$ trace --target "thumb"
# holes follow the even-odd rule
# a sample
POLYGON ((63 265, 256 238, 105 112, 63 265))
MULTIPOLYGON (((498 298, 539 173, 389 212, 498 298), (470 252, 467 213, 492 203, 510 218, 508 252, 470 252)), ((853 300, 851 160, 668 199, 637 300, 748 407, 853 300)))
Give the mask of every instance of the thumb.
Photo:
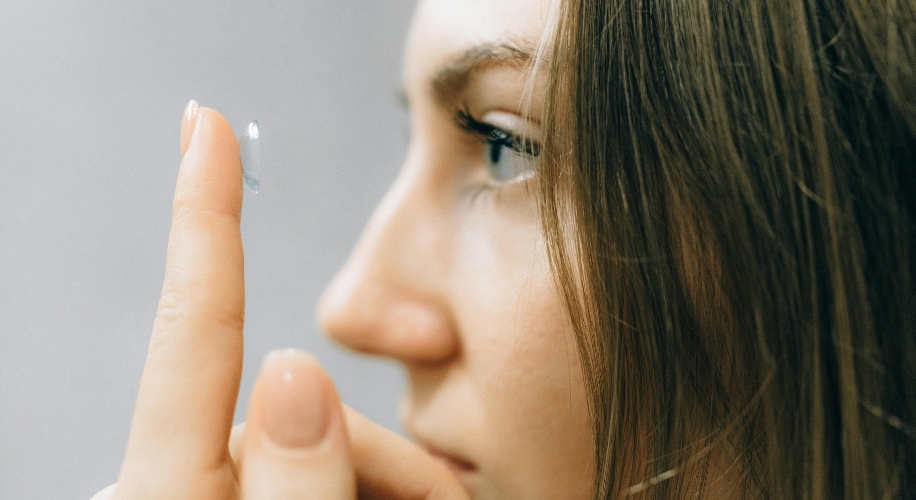
POLYGON ((241 484, 244 498, 250 500, 305 499, 351 500, 356 498, 356 485, 348 439, 341 403, 331 380, 311 355, 294 350, 272 352, 265 360, 251 398, 245 442, 245 456, 241 466, 241 484))

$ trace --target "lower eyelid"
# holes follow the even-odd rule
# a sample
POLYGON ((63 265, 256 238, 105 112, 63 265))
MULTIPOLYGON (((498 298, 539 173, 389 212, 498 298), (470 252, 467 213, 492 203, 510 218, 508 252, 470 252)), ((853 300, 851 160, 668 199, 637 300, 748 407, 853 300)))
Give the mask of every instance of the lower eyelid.
POLYGON ((509 180, 502 183, 501 182, 502 186, 507 186, 524 183, 526 181, 531 179, 537 175, 536 169, 531 169, 523 172, 519 174, 515 177, 509 180))

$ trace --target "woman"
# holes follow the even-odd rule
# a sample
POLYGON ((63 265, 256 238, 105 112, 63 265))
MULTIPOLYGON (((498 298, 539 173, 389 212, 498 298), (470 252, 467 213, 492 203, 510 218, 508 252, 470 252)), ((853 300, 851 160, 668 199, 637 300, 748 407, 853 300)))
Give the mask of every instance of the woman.
POLYGON ((178 183, 165 284, 122 472, 111 498, 355 498, 487 498, 907 498, 916 492, 916 345, 913 160, 916 156, 916 4, 910 0, 876 6, 861 0, 708 2, 698 1, 503 0, 496 2, 429 0, 420 3, 408 43, 404 90, 413 126, 411 147, 400 176, 380 206, 353 254, 322 300, 319 318, 330 336, 354 350, 393 357, 405 364, 410 382, 402 411, 416 446, 341 408, 330 381, 308 355, 285 351, 268 357, 253 392, 247 429, 230 430, 240 371, 244 295, 239 220, 241 183, 233 135, 218 113, 191 105, 182 132, 183 161, 178 183))

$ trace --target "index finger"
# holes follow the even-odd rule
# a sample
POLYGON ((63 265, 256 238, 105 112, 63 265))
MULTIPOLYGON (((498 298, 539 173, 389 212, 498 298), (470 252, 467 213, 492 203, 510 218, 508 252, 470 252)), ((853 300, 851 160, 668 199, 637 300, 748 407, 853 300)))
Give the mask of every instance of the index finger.
POLYGON ((360 499, 444 500, 468 500, 468 495, 458 480, 446 466, 413 443, 371 421, 348 406, 344 405, 344 413, 350 438, 353 465, 356 471, 360 499))
MULTIPOLYGON (((131 432, 118 487, 154 492, 166 487, 171 495, 183 495, 225 485, 197 484, 205 477, 218 483, 232 478, 227 446, 241 374, 244 312, 244 288, 243 255, 239 223, 242 203, 241 166, 237 141, 228 122, 216 111, 200 107, 195 124, 186 120, 184 126, 193 130, 180 167, 173 206, 173 217, 168 247, 166 274, 137 400, 131 432)), ((183 129, 182 138, 187 139, 188 132, 183 129)))

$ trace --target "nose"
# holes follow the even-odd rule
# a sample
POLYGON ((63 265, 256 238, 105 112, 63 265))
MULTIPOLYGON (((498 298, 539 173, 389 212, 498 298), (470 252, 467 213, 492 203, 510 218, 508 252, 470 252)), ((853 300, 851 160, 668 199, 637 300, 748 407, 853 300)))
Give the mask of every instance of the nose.
POLYGON ((348 348, 363 353, 392 357, 406 363, 441 363, 456 357, 459 351, 459 336, 449 307, 448 294, 450 252, 448 215, 441 196, 435 195, 434 180, 424 176, 422 168, 411 168, 409 158, 398 178, 380 203, 348 260, 325 291, 319 303, 318 316, 321 326, 328 336, 348 348))

